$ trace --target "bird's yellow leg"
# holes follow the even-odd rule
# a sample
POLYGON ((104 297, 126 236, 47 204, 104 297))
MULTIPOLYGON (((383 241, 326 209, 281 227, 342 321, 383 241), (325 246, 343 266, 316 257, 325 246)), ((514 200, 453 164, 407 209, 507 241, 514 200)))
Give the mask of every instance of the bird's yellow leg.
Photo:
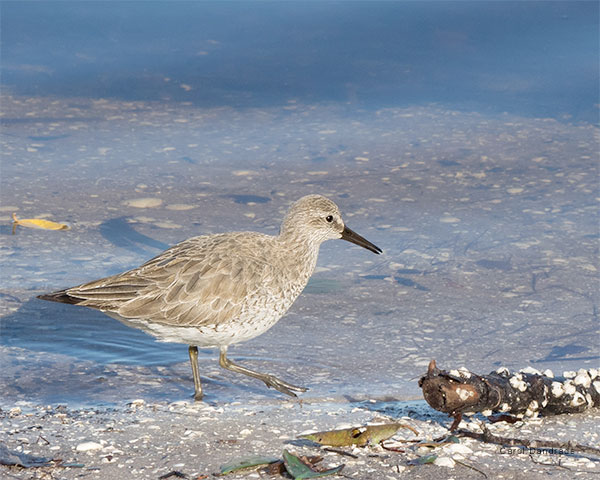
POLYGON ((189 354, 192 370, 194 382, 195 387, 194 400, 198 401, 202 400, 203 396, 202 386, 198 366, 198 348, 195 346, 189 346, 189 354))
POLYGON ((220 366, 231 371, 253 377, 262 380, 267 386, 275 389, 285 394, 295 397, 298 396, 293 392, 305 392, 307 388, 296 386, 283 381, 272 375, 260 373, 241 366, 233 362, 227 358, 227 346, 222 346, 220 349, 220 355, 219 362, 220 366))

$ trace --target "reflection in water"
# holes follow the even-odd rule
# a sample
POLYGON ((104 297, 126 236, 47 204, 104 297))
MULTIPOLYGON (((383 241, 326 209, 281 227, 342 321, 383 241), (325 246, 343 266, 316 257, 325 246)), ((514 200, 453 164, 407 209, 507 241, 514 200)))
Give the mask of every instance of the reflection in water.
POLYGON ((271 201, 271 199, 267 197, 260 196, 254 195, 244 195, 237 194, 233 195, 229 195, 226 197, 232 198, 236 204, 240 204, 261 203, 265 203, 271 201))
POLYGON ((66 308, 62 305, 44 305, 42 300, 33 299, 24 303, 13 313, 2 317, 0 322, 1 344, 10 347, 17 347, 33 351, 69 355, 73 357, 102 364, 121 363, 132 365, 166 365, 186 360, 186 349, 184 345, 158 343, 141 331, 129 328, 104 314, 81 307, 66 308))
MULTIPOLYGON (((151 249, 157 249, 161 251, 169 248, 169 245, 154 239, 146 235, 140 233, 135 230, 127 220, 127 217, 117 217, 102 222, 98 228, 101 235, 115 246, 129 250, 135 253, 141 253, 145 254, 150 251, 142 247, 151 247, 151 249)), ((153 250, 151 253, 158 253, 153 250)))

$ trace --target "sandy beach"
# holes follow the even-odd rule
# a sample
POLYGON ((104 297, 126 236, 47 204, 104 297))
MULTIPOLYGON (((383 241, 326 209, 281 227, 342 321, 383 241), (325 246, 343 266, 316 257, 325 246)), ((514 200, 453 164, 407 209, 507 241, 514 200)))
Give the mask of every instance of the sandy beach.
MULTIPOLYGON (((271 398, 268 402, 257 400, 223 403, 197 403, 182 401, 170 403, 152 403, 137 399, 111 407, 73 408, 66 406, 42 406, 20 401, 13 407, 2 406, 2 444, 12 451, 45 458, 67 466, 49 466, 30 468, 1 466, 4 478, 34 479, 74 479, 81 478, 114 479, 159 479, 172 472, 172 478, 204 479, 217 477, 221 467, 229 462, 253 456, 281 458, 283 449, 302 455, 318 455, 323 457, 322 466, 327 468, 345 464, 342 477, 359 479, 436 478, 456 479, 499 478, 507 479, 586 478, 597 473, 600 466, 598 459, 585 454, 562 454, 545 450, 513 449, 462 438, 459 443, 433 448, 425 447, 417 448, 407 440, 431 440, 448 434, 449 419, 429 408, 423 401, 407 402, 371 399, 348 401, 311 401, 310 397, 303 401, 271 398), (401 420, 417 430, 419 436, 404 428, 383 444, 388 448, 405 449, 402 453, 376 446, 339 448, 337 453, 296 438, 301 433, 401 420), (436 463, 410 466, 410 461, 431 453, 437 456, 436 463)), ((511 425, 499 423, 488 426, 494 433, 505 436, 571 441, 598 446, 598 410, 583 414, 531 420, 511 425)), ((230 473, 226 478, 279 478, 260 471, 230 473)), ((478 430, 477 421, 463 423, 468 429, 478 430)))

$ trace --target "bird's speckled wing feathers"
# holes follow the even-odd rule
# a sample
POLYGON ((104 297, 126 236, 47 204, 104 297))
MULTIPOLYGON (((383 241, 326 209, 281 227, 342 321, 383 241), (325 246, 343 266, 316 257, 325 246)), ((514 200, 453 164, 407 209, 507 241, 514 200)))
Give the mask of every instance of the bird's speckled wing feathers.
POLYGON ((65 290, 68 295, 81 300, 78 304, 133 319, 138 318, 173 326, 197 326, 221 323, 238 316, 245 310, 251 309, 250 299, 264 299, 269 293, 270 286, 275 287, 277 279, 272 266, 264 260, 263 255, 256 255, 258 242, 269 248, 270 237, 260 234, 240 232, 192 238, 174 246, 139 267, 129 271, 65 290))

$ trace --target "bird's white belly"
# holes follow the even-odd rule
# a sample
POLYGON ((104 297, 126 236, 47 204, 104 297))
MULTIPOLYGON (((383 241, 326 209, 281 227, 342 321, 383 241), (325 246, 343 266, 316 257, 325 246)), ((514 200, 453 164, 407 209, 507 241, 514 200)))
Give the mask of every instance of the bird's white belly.
POLYGON ((216 347, 225 346, 245 341, 260 335, 270 328, 279 320, 280 316, 265 316, 261 318, 243 319, 233 322, 226 322, 216 325, 204 325, 195 327, 183 326, 176 326, 147 321, 143 319, 132 319, 124 318, 118 315, 104 312, 130 327, 137 328, 155 337, 162 342, 180 343, 202 347, 216 347))

